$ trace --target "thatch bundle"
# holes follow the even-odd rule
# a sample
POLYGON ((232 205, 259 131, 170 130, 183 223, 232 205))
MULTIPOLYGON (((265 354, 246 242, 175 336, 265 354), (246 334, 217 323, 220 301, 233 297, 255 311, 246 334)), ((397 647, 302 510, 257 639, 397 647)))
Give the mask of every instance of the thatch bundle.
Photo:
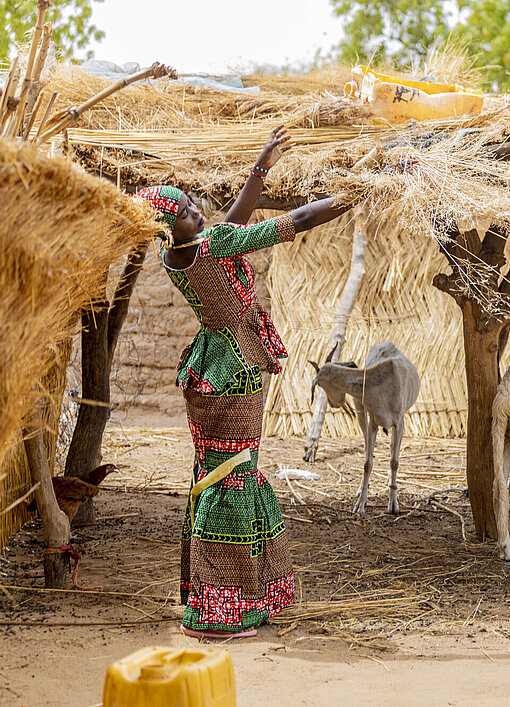
MULTIPOLYGON (((146 240, 159 229, 147 208, 122 194, 112 186, 89 175, 70 161, 60 157, 47 158, 28 144, 20 148, 14 142, 2 141, 0 145, 0 198, 2 202, 2 218, 0 224, 0 250, 2 254, 0 272, 0 443, 0 491, 3 508, 21 495, 20 487, 27 483, 19 464, 10 464, 24 416, 41 397, 49 400, 62 389, 63 372, 67 364, 66 344, 75 326, 79 313, 99 296, 108 266, 142 240, 146 240)), ((0 546, 8 531, 6 515, 0 515, 0 546)), ((46 421, 54 428, 60 413, 59 400, 55 410, 46 421)))
MULTIPOLYGON (((397 214, 401 229, 436 236, 454 220, 479 223, 481 219, 507 226, 509 214, 507 166, 492 159, 487 146, 504 140, 510 132, 510 121, 503 97, 487 97, 482 115, 456 117, 406 126, 372 124, 368 105, 357 105, 343 96, 343 86, 350 73, 347 67, 338 66, 328 72, 317 72, 294 79, 259 77, 260 93, 252 95, 222 91, 161 80, 149 85, 135 85, 107 99, 83 119, 79 127, 68 131, 68 140, 88 168, 115 177, 120 185, 135 188, 147 183, 170 182, 221 203, 235 196, 243 185, 250 167, 271 129, 279 122, 285 123, 291 132, 293 151, 273 169, 266 183, 265 195, 274 199, 311 198, 318 193, 336 194, 345 204, 367 198, 382 217, 390 210, 397 214), (377 165, 352 175, 349 169, 373 147, 376 138, 385 150, 377 165)), ((79 70, 59 66, 45 90, 59 92, 60 107, 76 103, 107 85, 105 80, 79 70)), ((458 80, 459 67, 455 61, 450 70, 458 80)), ((255 85, 255 77, 249 77, 246 83, 255 85)))

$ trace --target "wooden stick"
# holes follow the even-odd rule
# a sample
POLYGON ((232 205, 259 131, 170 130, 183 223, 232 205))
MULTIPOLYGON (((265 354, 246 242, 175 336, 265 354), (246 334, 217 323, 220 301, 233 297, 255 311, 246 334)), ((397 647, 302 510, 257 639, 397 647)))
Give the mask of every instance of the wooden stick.
POLYGON ((14 508, 25 500, 25 499, 39 488, 41 484, 40 480, 28 490, 24 495, 13 502, 8 506, 0 511, 0 516, 5 514, 14 508))
POLYGON ((64 115, 58 114, 54 120, 50 121, 50 125, 44 133, 40 136, 39 140, 41 143, 49 139, 65 128, 77 121, 84 112, 114 93, 137 81, 147 78, 160 78, 164 76, 168 76, 173 79, 177 79, 177 74, 173 68, 155 62, 150 68, 132 75, 128 78, 124 78, 109 86, 77 107, 72 107, 66 110, 64 115))
POLYGON ((306 505, 305 501, 301 498, 301 497, 293 488, 288 477, 288 475, 286 469, 281 469, 284 473, 285 480, 292 494, 297 501, 302 505, 306 505))
POLYGON ((308 519, 300 518, 302 517, 293 516, 286 514, 282 513, 282 517, 288 519, 301 522, 308 523, 313 523, 313 521, 308 519))
POLYGON ((75 402, 91 406, 104 407, 109 408, 114 407, 118 404, 114 403, 108 403, 101 401, 92 400, 87 398, 82 398, 78 397, 68 394, 68 396, 75 402))
POLYGON ((23 118, 30 88, 32 84, 32 76, 38 45, 43 32, 43 27, 45 15, 51 4, 50 0, 38 0, 38 13, 37 20, 30 48, 25 75, 20 94, 20 100, 17 110, 15 119, 12 121, 6 136, 13 137, 18 134, 23 118))
POLYGON ((28 138, 34 123, 37 114, 42 103, 42 100, 45 94, 42 90, 39 94, 31 111, 29 119, 23 133, 23 139, 25 142, 28 138))
POLYGON ((5 123, 4 114, 6 110, 8 98, 12 95, 12 86, 14 79, 15 74, 17 70, 17 66, 19 59, 17 55, 13 61, 11 65, 8 77, 2 96, 2 100, 0 106, 0 131, 5 123))
POLYGON ((52 28, 51 22, 46 22, 43 27, 43 36, 40 49, 38 54, 33 73, 33 78, 32 76, 33 83, 39 82, 41 75, 47 56, 51 42, 52 28))
POLYGON ((6 108, 2 120, 2 124, 0 128, 6 126, 4 130, 4 135, 9 126, 9 120, 12 120, 13 114, 17 107, 19 99, 15 98, 15 94, 19 83, 20 73, 17 67, 14 73, 12 82, 11 82, 9 95, 6 95, 6 108))
POLYGON ((6 589, 16 590, 30 592, 52 592, 78 594, 108 596, 122 598, 139 598, 148 599, 154 601, 167 601, 169 600, 168 596, 141 594, 137 594, 130 592, 124 592, 84 590, 60 588, 33 587, 3 584, 2 586, 6 589))
POLYGON ((0 626, 19 626, 42 627, 78 627, 101 626, 110 626, 131 627, 143 624, 155 624, 175 621, 181 619, 181 613, 176 613, 175 617, 151 619, 140 619, 136 621, 129 620, 121 621, 78 622, 50 621, 0 621, 0 626))
POLYGON ((36 142, 38 139, 47 121, 52 108, 55 101, 58 95, 58 92, 54 92, 50 98, 44 114, 40 124, 39 125, 35 138, 32 142, 36 142))
POLYGON ((465 530, 465 524, 464 519, 460 513, 437 501, 438 500, 433 500, 432 503, 437 506, 443 510, 448 512, 456 516, 460 519, 462 535, 464 542, 468 542, 467 541, 465 530))
POLYGON ((24 132, 23 139, 26 140, 34 122, 35 116, 38 110, 41 92, 40 78, 48 53, 51 42, 52 27, 50 21, 43 26, 43 35, 40 49, 37 58, 32 77, 32 83, 27 100, 26 108, 26 112, 29 116, 29 124, 24 132))
MULTIPOLYGON (((23 431, 24 444, 28 460, 33 484, 38 485, 35 491, 35 496, 43 527, 44 541, 45 548, 56 549, 69 543, 70 529, 69 517, 59 508, 56 498, 42 434, 42 424, 39 404, 37 405, 23 431)), ((44 554, 45 585, 49 587, 63 587, 67 572, 65 552, 57 554, 44 554)))

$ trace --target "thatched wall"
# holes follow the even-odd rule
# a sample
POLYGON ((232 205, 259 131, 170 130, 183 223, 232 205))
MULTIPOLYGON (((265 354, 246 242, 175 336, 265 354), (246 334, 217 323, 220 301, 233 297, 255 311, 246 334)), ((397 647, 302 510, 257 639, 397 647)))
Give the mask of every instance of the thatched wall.
MULTIPOLYGON (((362 366, 371 345, 388 340, 393 341, 415 364, 421 376, 421 394, 406 420, 406 434, 444 437, 465 435, 467 408, 461 312, 452 299, 432 286, 432 277, 448 267, 436 243, 425 237, 419 238, 395 231, 391 219, 370 230, 366 259, 366 275, 349 325, 341 360, 353 360, 362 366)), ((340 227, 336 223, 299 235, 292 246, 275 248, 268 283, 271 296, 272 316, 287 346, 290 356, 281 375, 273 378, 266 402, 264 432, 270 435, 302 435, 307 432, 313 410, 310 395, 313 370, 307 359, 324 363, 337 300, 349 273, 353 226, 347 214, 340 227)), ((327 411, 323 434, 327 436, 359 434, 358 422, 342 411, 327 411)))
POLYGON ((23 418, 42 397, 49 409, 46 419, 49 435, 54 437, 59 413, 63 377, 67 362, 66 344, 76 325, 80 311, 99 295, 108 266, 142 240, 147 240, 158 228, 147 208, 122 195, 111 185, 90 176, 70 161, 62 158, 47 158, 30 145, 20 146, 13 142, 0 141, 0 199, 3 207, 0 227, 0 392, 0 547, 24 517, 19 507, 7 512, 1 512, 30 488, 24 456, 19 445, 23 418))

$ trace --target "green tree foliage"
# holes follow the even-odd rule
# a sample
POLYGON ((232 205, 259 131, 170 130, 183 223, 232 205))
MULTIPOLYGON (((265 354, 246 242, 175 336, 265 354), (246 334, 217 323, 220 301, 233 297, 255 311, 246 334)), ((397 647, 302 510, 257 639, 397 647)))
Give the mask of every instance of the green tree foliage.
POLYGON ((344 26, 345 38, 339 46, 343 58, 350 61, 355 61, 357 57, 362 59, 379 58, 393 58, 398 61, 424 57, 436 38, 446 38, 449 32, 448 15, 444 3, 438 0, 332 0, 335 13, 346 18, 344 26))
POLYGON ((488 76, 499 88, 508 90, 510 86, 510 26, 510 0, 477 0, 473 2, 465 0, 462 4, 462 21, 455 26, 454 32, 472 52, 479 56, 477 62, 480 66, 494 67, 486 72, 488 76))
POLYGON ((432 47, 442 44, 449 37, 460 40, 477 59, 477 65, 494 67, 488 74, 488 79, 494 82, 501 88, 508 88, 510 84, 506 69, 510 69, 510 0, 331 0, 335 14, 345 18, 344 27, 345 38, 338 47, 341 58, 350 62, 371 60, 375 64, 384 59, 394 60, 397 65, 408 64, 425 58, 432 47))
MULTIPOLYGON (((46 21, 51 21, 53 28, 52 38, 58 49, 66 55, 72 56, 75 51, 85 49, 91 40, 99 40, 104 37, 104 33, 91 23, 92 9, 92 2, 101 2, 105 0, 52 0, 52 4, 46 15, 46 21)), ((0 4, 0 59, 5 60, 11 55, 15 43, 26 42, 30 37, 29 33, 35 25, 37 16, 37 0, 3 0, 0 4)), ((90 56, 91 51, 84 51, 85 56, 90 56)))

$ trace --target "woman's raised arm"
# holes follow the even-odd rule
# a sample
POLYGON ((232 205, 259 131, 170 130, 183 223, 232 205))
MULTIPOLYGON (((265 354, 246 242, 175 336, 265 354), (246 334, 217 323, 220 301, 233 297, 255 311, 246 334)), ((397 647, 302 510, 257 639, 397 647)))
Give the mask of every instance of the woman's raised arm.
POLYGON ((290 139, 286 134, 286 130, 282 124, 271 132, 268 140, 261 153, 256 161, 246 182, 235 202, 226 215, 225 221, 238 224, 246 224, 251 216, 258 198, 262 190, 264 180, 270 168, 276 164, 281 157, 283 153, 290 149, 290 146, 283 144, 290 139))

